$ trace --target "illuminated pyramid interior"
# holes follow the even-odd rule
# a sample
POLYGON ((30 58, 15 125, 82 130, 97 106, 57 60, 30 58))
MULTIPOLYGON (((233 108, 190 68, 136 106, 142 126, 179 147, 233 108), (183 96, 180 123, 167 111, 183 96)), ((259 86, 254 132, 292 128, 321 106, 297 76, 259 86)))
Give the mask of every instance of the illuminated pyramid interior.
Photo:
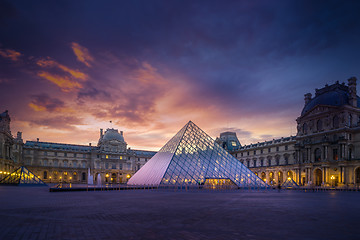
POLYGON ((282 184, 282 187, 296 188, 300 187, 298 185, 293 179, 289 178, 282 184))
POLYGON ((13 185, 42 185, 46 186, 46 184, 40 179, 31 172, 26 168, 22 166, 4 178, 0 181, 0 184, 13 185))
POLYGON ((238 187, 267 187, 268 185, 240 162, 216 143, 213 139, 192 122, 190 120, 180 131, 161 148, 159 152, 148 161, 128 182, 129 185, 144 185, 165 186, 172 185, 183 186, 212 185, 216 184, 231 185, 238 187))

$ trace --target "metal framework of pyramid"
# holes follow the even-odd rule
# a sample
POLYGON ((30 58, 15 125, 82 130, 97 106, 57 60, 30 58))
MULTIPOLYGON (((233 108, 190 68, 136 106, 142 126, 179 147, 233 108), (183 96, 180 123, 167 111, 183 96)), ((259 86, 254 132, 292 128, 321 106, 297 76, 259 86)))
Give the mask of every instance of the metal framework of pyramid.
POLYGON ((296 188, 300 187, 298 185, 293 179, 289 178, 282 184, 282 187, 296 188))
POLYGON ((240 162, 220 146, 208 135, 190 120, 180 131, 161 148, 159 152, 155 155, 137 172, 128 180, 128 185, 149 185, 160 186, 175 185, 186 186, 190 185, 194 186, 199 185, 203 185, 206 181, 218 179, 230 181, 238 187, 259 187, 264 188, 269 186, 240 162))
POLYGON ((40 179, 25 167, 23 166, 22 166, 4 178, 0 181, 0 184, 11 185, 41 185, 46 186, 46 184, 40 179))

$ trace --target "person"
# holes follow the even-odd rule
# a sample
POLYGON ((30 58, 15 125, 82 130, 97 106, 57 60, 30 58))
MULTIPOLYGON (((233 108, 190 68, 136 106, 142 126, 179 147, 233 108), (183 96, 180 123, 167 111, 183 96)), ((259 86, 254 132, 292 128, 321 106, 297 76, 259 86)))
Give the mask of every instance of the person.
POLYGON ((281 189, 281 185, 279 180, 278 184, 277 188, 278 186, 278 191, 279 193, 281 189))

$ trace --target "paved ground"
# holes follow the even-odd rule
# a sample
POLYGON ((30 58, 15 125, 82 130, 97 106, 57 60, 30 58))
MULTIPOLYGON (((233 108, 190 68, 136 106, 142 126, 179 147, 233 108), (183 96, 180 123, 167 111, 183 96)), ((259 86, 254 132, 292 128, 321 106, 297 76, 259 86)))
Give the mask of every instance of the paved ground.
POLYGON ((275 191, 246 192, 240 191, 215 192, 207 191, 186 191, 143 190, 96 192, 72 192, 50 193, 47 188, 29 187, 8 187, 0 186, 0 239, 157 239, 302 239, 360 239, 360 192, 314 192, 284 191, 279 193, 275 191))

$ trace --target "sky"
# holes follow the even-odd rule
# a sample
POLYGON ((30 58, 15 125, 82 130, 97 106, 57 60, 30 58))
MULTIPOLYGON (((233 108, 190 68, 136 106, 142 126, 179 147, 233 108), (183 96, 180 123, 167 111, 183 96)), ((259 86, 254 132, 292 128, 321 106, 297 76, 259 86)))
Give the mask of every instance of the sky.
POLYGON ((304 106, 304 94, 336 81, 345 82, 351 77, 359 77, 360 65, 360 1, 256 1, 200 1, 196 0, 170 1, 135 0, 127 1, 0 1, 0 113, 8 109, 11 119, 11 131, 14 136, 18 130, 23 132, 23 139, 76 144, 97 144, 100 129, 115 128, 123 132, 128 146, 134 149, 157 150, 190 120, 215 139, 223 131, 235 131, 242 145, 296 134, 296 120, 304 106))

